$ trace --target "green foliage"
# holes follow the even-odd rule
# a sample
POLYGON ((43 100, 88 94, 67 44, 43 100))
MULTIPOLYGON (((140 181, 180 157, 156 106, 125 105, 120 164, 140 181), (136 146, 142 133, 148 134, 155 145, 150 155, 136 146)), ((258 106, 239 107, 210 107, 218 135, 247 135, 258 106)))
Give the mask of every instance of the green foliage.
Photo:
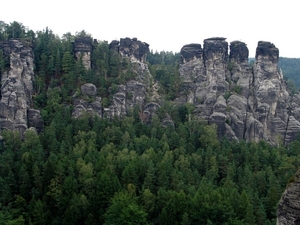
MULTIPOLYGON (((35 36, 34 35, 34 33, 35 32, 26 30, 25 26, 21 23, 14 21, 12 23, 8 24, 6 24, 2 21, 0 21, 0 41, 5 40, 11 39, 11 38, 15 39, 19 38, 20 39, 24 39, 27 37, 35 36)), ((30 38, 29 39, 30 41, 30 38)))
POLYGON ((241 94, 242 90, 242 87, 238 85, 236 85, 233 89, 232 91, 236 93, 237 94, 241 94))
POLYGON ((300 59, 296 58, 288 58, 280 57, 279 59, 278 66, 282 71, 285 79, 286 79, 288 83, 288 88, 289 86, 292 93, 297 92, 299 91, 300 83, 299 73, 300 69, 300 59))
POLYGON ((231 92, 230 91, 226 91, 228 92, 225 92, 224 97, 226 100, 231 96, 231 92))
POLYGON ((232 71, 235 67, 235 63, 233 62, 229 62, 228 65, 228 69, 231 73, 232 71))
POLYGON ((287 89, 291 95, 297 94, 299 91, 299 85, 297 89, 295 82, 291 79, 286 79, 286 83, 287 89))
MULTIPOLYGON (((63 117, 69 122, 63 122, 54 111, 49 124, 45 126, 45 131, 39 137, 33 130, 26 133, 24 141, 14 132, 3 132, 4 141, 0 153, 0 196, 1 200, 0 221, 10 221, 11 223, 54 224, 60 221, 64 224, 179 224, 269 224, 276 216, 276 205, 288 181, 299 166, 298 142, 293 143, 289 152, 282 146, 272 147, 264 142, 256 143, 235 143, 218 139, 215 126, 187 119, 191 109, 187 105, 179 110, 182 115, 175 127, 162 127, 158 124, 149 126, 136 122, 133 117, 127 117, 121 120, 107 120, 89 117, 73 120, 67 116, 63 117)), ((61 104, 55 101, 50 104, 61 104)))
POLYGON ((119 192, 114 195, 114 196, 111 201, 111 205, 108 208, 105 215, 105 225, 110 225, 117 224, 124 225, 144 225, 148 224, 146 218, 147 220, 147 214, 142 207, 137 204, 137 198, 131 194, 126 192, 119 192))
POLYGON ((160 89, 161 94, 165 96, 167 100, 174 100, 178 95, 179 91, 181 87, 181 82, 178 70, 179 64, 179 58, 180 58, 178 53, 174 54, 173 52, 164 52, 165 51, 158 53, 157 51, 156 53, 150 52, 147 56, 147 60, 150 64, 149 69, 157 82, 158 81, 161 86, 160 89))

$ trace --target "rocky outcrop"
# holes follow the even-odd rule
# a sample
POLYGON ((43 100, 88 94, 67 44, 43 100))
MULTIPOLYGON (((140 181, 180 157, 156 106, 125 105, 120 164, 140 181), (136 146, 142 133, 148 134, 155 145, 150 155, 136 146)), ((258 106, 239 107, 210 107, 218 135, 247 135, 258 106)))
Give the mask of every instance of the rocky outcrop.
POLYGON ((254 103, 253 107, 255 111, 254 112, 255 117, 262 123, 266 135, 268 140, 272 142, 273 137, 280 135, 283 139, 287 131, 286 128, 288 124, 288 115, 287 110, 290 96, 286 90, 285 85, 283 81, 283 77, 282 73, 278 70, 278 66, 279 50, 272 44, 268 42, 259 42, 256 52, 256 58, 253 70, 254 77, 253 88, 254 103))
POLYGON ((35 126, 39 132, 43 129, 43 123, 39 111, 33 109, 32 97, 33 93, 34 69, 34 56, 32 47, 28 44, 19 40, 9 40, 4 42, 0 43, 0 49, 2 49, 4 56, 9 57, 9 67, 1 75, 1 84, 0 117, 0 123, 1 129, 6 129, 19 131, 22 135, 30 126, 35 126))
POLYGON ((277 211, 277 225, 296 225, 300 224, 300 204, 299 200, 300 196, 300 170, 299 170, 292 179, 288 185, 281 198, 278 204, 277 211))
POLYGON ((227 106, 225 97, 219 99, 219 96, 223 96, 229 88, 229 84, 226 79, 227 75, 228 53, 228 44, 225 38, 211 38, 204 40, 203 50, 200 44, 195 44, 185 45, 181 50, 181 62, 179 70, 182 79, 184 83, 184 94, 182 98, 178 99, 179 103, 188 102, 194 104, 197 112, 200 117, 212 123, 218 124, 218 131, 219 135, 223 135, 228 131, 225 125, 227 116, 226 115, 226 108, 227 106))
POLYGON ((133 111, 134 106, 135 107, 139 108, 139 111, 143 112, 143 107, 145 102, 146 94, 146 89, 144 84, 135 80, 130 80, 132 81, 128 81, 125 85, 119 85, 118 90, 113 96, 112 102, 108 108, 104 108, 105 117, 109 117, 111 118, 115 117, 120 118, 125 115, 131 111, 133 111))
MULTIPOLYGON (((117 89, 113 95, 109 98, 108 107, 102 107, 101 98, 97 97, 97 88, 92 84, 84 84, 81 88, 81 95, 79 96, 75 94, 74 103, 73 101, 74 109, 72 115, 73 117, 77 118, 87 113, 99 116, 105 118, 120 118, 131 113, 135 110, 138 109, 139 116, 142 121, 146 123, 151 123, 153 113, 158 109, 159 105, 155 102, 149 103, 146 102, 146 97, 153 102, 157 95, 157 85, 150 86, 152 78, 146 62, 146 57, 149 50, 149 45, 134 38, 133 39, 127 38, 123 38, 118 41, 114 40, 109 44, 109 48, 119 55, 129 63, 133 73, 135 74, 135 78, 126 81, 124 84, 118 85, 117 89)), ((83 57, 82 53, 89 53, 92 49, 91 39, 87 37, 75 40, 75 50, 77 58, 83 57)))
POLYGON ((136 78, 128 81, 123 85, 119 85, 117 93, 114 94, 110 105, 108 108, 104 108, 104 113, 105 117, 122 117, 128 113, 132 112, 135 107, 138 108, 139 112, 140 118, 143 122, 147 123, 151 122, 152 116, 158 108, 159 104, 154 102, 148 103, 146 101, 146 97, 154 101, 157 91, 156 89, 157 85, 150 86, 152 79, 152 75, 151 75, 146 62, 146 57, 149 50, 149 45, 136 39, 125 38, 118 41, 112 41, 109 46, 111 50, 112 49, 120 54, 124 58, 129 59, 132 68, 136 78))
POLYGON ((76 38, 74 44, 74 49, 77 60, 82 60, 82 62, 84 66, 87 70, 90 70, 91 68, 91 55, 93 47, 93 42, 92 38, 87 36, 88 37, 84 37, 76 38))
POLYGON ((90 83, 87 83, 81 86, 81 91, 82 95, 91 97, 95 97, 97 94, 97 89, 95 85, 90 83))
MULTIPOLYGON (((234 41, 228 44, 225 38, 218 37, 205 39, 203 45, 199 44, 189 44, 182 47, 179 71, 184 86, 174 104, 192 103, 195 107, 195 116, 204 119, 210 124, 217 124, 218 134, 236 140, 256 141, 265 140, 274 145, 281 139, 285 144, 294 140, 300 128, 300 94, 290 96, 286 88, 282 73, 278 68, 279 51, 273 43, 258 41, 254 66, 250 66, 248 62, 248 49, 245 43, 238 41, 234 41)), ((159 85, 153 80, 146 61, 149 45, 134 38, 124 38, 119 41, 112 41, 109 47, 122 57, 126 63, 130 62, 130 73, 136 75, 131 80, 127 80, 116 88, 113 95, 108 98, 109 102, 105 98, 105 109, 102 105, 102 99, 97 96, 97 89, 94 85, 89 83, 82 85, 80 93, 73 101, 74 107, 73 116, 77 118, 86 113, 91 113, 100 117, 119 118, 137 110, 142 121, 149 124, 163 100, 159 94, 159 85)), ((34 127, 40 132, 43 128, 43 123, 39 111, 34 109, 32 102, 34 74, 33 50, 30 45, 18 40, 10 40, 0 43, 0 47, 3 53, 6 69, 1 75, 0 125, 2 129, 18 130, 22 133, 30 127, 34 127)), ((91 53, 95 44, 91 37, 75 38, 74 49, 77 59, 82 61, 86 69, 91 69, 91 53)), ((165 126, 174 124, 171 117, 168 114, 162 122, 165 126)))
POLYGON ((139 62, 144 63, 146 60, 147 54, 149 51, 149 44, 140 41, 136 38, 131 38, 133 39, 126 37, 128 38, 121 38, 119 42, 115 40, 110 43, 110 49, 113 49, 120 53, 123 56, 128 57, 130 58, 132 62, 139 62))
POLYGON ((102 115, 102 110, 101 97, 97 97, 97 89, 95 85, 90 83, 87 83, 81 86, 81 95, 78 97, 74 98, 73 106, 74 108, 72 113, 72 117, 77 118, 78 118, 86 114, 99 116, 101 119, 102 115))
POLYGON ((296 96, 292 98, 287 91, 283 76, 278 67, 279 51, 273 43, 260 41, 257 47, 255 61, 253 68, 248 64, 248 56, 249 52, 245 43, 238 41, 230 42, 230 52, 228 56, 228 44, 225 38, 207 38, 204 41, 203 50, 200 44, 191 44, 183 46, 181 50, 181 62, 179 70, 184 86, 181 97, 177 99, 177 103, 181 104, 187 102, 194 104, 196 109, 195 113, 200 117, 208 121, 208 123, 213 123, 218 125, 218 134, 221 136, 227 136, 231 139, 236 139, 250 141, 254 141, 265 140, 273 144, 280 138, 286 143, 290 142, 295 136, 300 129, 299 116, 299 97, 296 96))

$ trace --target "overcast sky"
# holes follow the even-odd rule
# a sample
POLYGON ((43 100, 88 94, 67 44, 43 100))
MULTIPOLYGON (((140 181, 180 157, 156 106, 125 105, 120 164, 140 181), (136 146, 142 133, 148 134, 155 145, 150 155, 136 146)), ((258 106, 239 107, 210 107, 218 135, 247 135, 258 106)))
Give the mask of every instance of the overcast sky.
POLYGON ((255 51, 258 41, 270 41, 278 48, 282 57, 293 57, 300 58, 299 5, 298 0, 247 0, 180 0, 104 0, 53 0, 49 1, 39 0, 18 0, 10 1, 6 0, 1 2, 0 20, 9 23, 15 21, 20 22, 34 31, 43 30, 47 27, 60 36, 65 33, 70 32, 74 34, 83 30, 92 35, 94 39, 111 41, 126 37, 135 38, 148 43, 153 51, 168 51, 179 52, 183 45, 193 43, 199 43, 203 45, 203 40, 212 37, 226 37, 228 42, 239 40, 247 44, 251 57, 255 57, 255 51))

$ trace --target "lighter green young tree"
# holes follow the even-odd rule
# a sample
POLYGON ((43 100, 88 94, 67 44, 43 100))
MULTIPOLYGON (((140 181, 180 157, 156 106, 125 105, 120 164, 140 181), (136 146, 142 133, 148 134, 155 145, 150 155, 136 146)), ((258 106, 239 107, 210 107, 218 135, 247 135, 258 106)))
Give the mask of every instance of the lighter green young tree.
POLYGON ((104 225, 146 225, 148 224, 147 219, 147 214, 142 207, 137 204, 137 200, 136 197, 131 194, 127 192, 119 192, 114 195, 114 196, 111 201, 111 205, 110 205, 105 214, 105 221, 104 225))

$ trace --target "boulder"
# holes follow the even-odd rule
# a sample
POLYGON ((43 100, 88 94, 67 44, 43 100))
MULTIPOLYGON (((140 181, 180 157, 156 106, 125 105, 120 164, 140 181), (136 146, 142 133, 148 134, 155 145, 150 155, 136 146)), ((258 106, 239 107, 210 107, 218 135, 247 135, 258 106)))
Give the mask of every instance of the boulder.
POLYGON ((81 91, 82 95, 86 95, 87 96, 92 97, 97 95, 97 89, 95 85, 90 83, 85 83, 87 84, 83 84, 81 87, 81 91))

